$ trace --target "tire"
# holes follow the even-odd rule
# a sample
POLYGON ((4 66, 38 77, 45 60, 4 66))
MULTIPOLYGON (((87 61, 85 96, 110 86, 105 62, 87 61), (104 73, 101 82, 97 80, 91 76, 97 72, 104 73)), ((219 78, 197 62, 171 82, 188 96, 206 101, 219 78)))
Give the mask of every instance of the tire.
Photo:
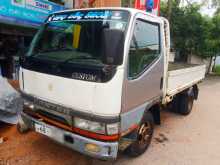
POLYGON ((182 115, 186 115, 185 116, 190 114, 191 113, 194 101, 194 98, 191 96, 187 94, 181 94, 179 100, 180 98, 179 107, 178 113, 182 115))
POLYGON ((29 130, 28 126, 25 124, 21 117, 19 117, 19 120, 17 124, 17 129, 20 134, 24 134, 28 132, 29 130))
POLYGON ((154 123, 152 114, 149 112, 147 112, 144 116, 140 125, 140 127, 138 131, 137 132, 137 138, 135 142, 134 142, 125 150, 126 154, 132 157, 136 157, 144 153, 148 148, 151 142, 153 134, 154 127, 154 123))
POLYGON ((172 102, 171 108, 171 112, 172 111, 179 114, 184 115, 185 115, 185 116, 190 114, 191 113, 194 101, 194 99, 193 90, 189 90, 185 91, 175 96, 172 102))

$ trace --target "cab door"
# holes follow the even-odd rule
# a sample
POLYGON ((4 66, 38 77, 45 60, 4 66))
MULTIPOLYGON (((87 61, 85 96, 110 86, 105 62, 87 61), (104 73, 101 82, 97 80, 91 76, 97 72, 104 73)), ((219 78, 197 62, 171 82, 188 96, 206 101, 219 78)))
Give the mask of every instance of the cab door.
POLYGON ((159 18, 154 18, 150 16, 142 14, 138 14, 135 19, 133 24, 132 33, 130 37, 130 45, 128 54, 127 59, 127 71, 124 86, 123 94, 122 111, 129 111, 138 107, 161 97, 162 95, 163 80, 164 68, 164 62, 162 46, 162 39, 163 33, 161 29, 162 23, 159 18))

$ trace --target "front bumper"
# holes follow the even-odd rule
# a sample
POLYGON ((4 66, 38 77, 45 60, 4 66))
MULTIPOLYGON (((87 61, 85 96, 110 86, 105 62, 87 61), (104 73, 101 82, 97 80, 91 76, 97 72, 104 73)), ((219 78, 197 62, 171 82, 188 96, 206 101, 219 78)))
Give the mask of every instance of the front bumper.
POLYGON ((88 155, 95 158, 106 160, 113 160, 117 158, 118 148, 118 142, 104 142, 98 141, 84 137, 78 135, 62 129, 49 125, 30 116, 22 112, 21 114, 21 118, 23 121, 30 129, 35 130, 35 123, 43 125, 49 128, 50 128, 51 132, 49 136, 48 137, 66 146, 83 154, 88 155), (94 152, 90 152, 84 149, 87 144, 94 144, 100 147, 100 151, 95 153, 94 152), (73 140, 73 142, 71 142, 65 138, 66 136, 71 137, 73 140))

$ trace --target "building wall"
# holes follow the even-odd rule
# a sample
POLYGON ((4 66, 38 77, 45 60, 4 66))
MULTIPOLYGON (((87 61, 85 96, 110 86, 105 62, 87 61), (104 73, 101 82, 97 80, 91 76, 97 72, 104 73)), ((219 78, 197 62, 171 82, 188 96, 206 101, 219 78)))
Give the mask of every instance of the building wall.
POLYGON ((220 65, 220 57, 219 55, 216 59, 215 65, 220 65))
POLYGON ((120 7, 121 5, 121 0, 102 0, 100 1, 104 1, 104 6, 102 7, 120 7))
MULTIPOLYGON (((121 5, 121 0, 95 0, 93 7, 120 7, 121 5)), ((80 8, 87 7, 89 6, 85 4, 87 4, 89 0, 63 0, 66 1, 74 1, 73 6, 75 6, 75 8, 80 8), (83 1, 84 3, 83 5, 85 6, 81 6, 82 4, 83 1)))
POLYGON ((47 0, 61 5, 64 5, 64 7, 69 9, 74 8, 74 1, 76 0, 47 0))
POLYGON ((64 4, 65 7, 70 9, 73 8, 74 8, 74 0, 63 0, 64 4))
POLYGON ((174 62, 175 60, 175 52, 171 52, 169 53, 169 57, 168 61, 170 62, 174 62))

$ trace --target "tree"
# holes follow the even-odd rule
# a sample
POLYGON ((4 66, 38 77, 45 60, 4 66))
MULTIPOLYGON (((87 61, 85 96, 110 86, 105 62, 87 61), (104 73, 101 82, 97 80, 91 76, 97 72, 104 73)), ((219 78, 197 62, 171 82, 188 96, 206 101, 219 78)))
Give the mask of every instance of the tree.
POLYGON ((173 1, 172 0, 168 0, 168 6, 167 19, 171 22, 172 9, 173 1))
POLYGON ((215 14, 217 15, 220 14, 220 0, 212 0, 212 6, 216 7, 217 9, 215 14))
POLYGON ((189 54, 190 55, 196 55, 201 56, 205 58, 209 56, 210 56, 210 52, 214 50, 213 41, 211 37, 210 39, 210 29, 212 29, 212 19, 201 15, 200 10, 201 5, 200 4, 192 3, 184 7, 180 7, 180 1, 176 0, 177 1, 172 1, 172 12, 170 13, 168 12, 168 5, 170 4, 166 4, 163 0, 161 6, 161 12, 162 16, 164 16, 168 18, 171 13, 169 20, 170 18, 171 35, 172 45, 174 49, 178 52, 179 52, 181 59, 182 60, 186 61, 189 54))
POLYGON ((215 6, 219 7, 220 5, 220 0, 212 0, 212 5, 215 6))
POLYGON ((217 56, 220 56, 220 14, 216 14, 213 18, 212 20, 213 26, 213 28, 211 30, 211 35, 213 47, 212 47, 215 53, 214 56, 214 63, 215 61, 217 56))

